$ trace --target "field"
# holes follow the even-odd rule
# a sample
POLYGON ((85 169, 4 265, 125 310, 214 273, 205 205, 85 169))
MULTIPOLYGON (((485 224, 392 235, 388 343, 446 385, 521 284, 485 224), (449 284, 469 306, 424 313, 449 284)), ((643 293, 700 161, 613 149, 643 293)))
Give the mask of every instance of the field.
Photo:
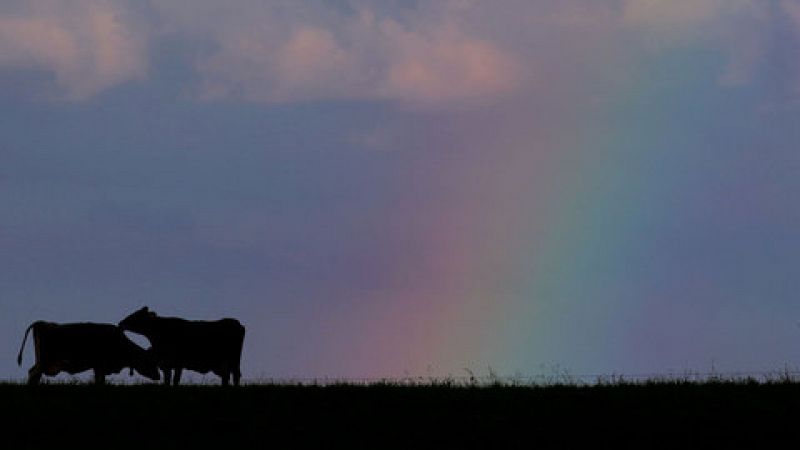
POLYGON ((575 444, 595 448, 616 447, 665 448, 746 446, 757 447, 796 445, 799 439, 800 384, 791 381, 762 383, 751 381, 617 383, 591 386, 563 385, 540 386, 425 384, 250 385, 234 388, 194 385, 168 389, 157 385, 110 386, 98 387, 81 384, 58 384, 30 387, 12 383, 0 384, 4 448, 43 448, 54 444, 66 448, 213 448, 332 448, 336 446, 368 448, 565 448, 575 444))

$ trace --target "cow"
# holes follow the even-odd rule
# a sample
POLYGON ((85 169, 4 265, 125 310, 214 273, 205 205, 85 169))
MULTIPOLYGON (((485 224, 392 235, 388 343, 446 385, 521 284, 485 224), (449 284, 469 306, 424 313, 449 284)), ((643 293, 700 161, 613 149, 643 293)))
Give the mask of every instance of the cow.
POLYGON ((229 385, 231 377, 234 385, 238 386, 241 378, 240 362, 245 330, 239 321, 229 318, 213 321, 188 320, 174 317, 160 317, 145 306, 119 322, 119 326, 125 330, 144 335, 151 342, 159 367, 163 371, 164 384, 169 385, 171 380, 174 385, 178 385, 183 369, 192 370, 204 374, 210 371, 219 376, 223 386, 229 385))
POLYGON ((122 329, 112 324, 90 323, 58 323, 43 321, 35 321, 26 329, 17 359, 18 365, 22 364, 22 355, 29 332, 33 329, 33 337, 36 363, 28 371, 28 385, 37 385, 43 375, 54 376, 61 372, 76 374, 90 369, 94 370, 94 383, 100 385, 105 384, 105 375, 118 373, 125 367, 130 368, 130 376, 134 371, 157 382, 160 377, 153 352, 142 348, 126 337, 122 329))

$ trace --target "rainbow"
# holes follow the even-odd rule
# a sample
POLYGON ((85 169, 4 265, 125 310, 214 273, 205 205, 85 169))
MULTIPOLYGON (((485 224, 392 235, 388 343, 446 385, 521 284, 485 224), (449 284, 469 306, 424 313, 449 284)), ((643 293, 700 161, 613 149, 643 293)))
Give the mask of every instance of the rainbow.
MULTIPOLYGON (((697 174, 690 170, 698 145, 705 143, 702 115, 710 108, 725 107, 708 67, 701 67, 678 82, 661 86, 643 75, 637 84, 606 93, 602 101, 586 105, 586 112, 537 122, 536 114, 529 114, 530 124, 516 123, 486 139, 467 136, 475 150, 465 151, 462 158, 450 158, 446 169, 436 173, 435 185, 448 187, 447 194, 416 210, 423 225, 399 244, 423 246, 430 273, 418 279, 411 277, 383 303, 389 305, 370 330, 363 350, 373 355, 353 372, 375 376, 421 375, 464 375, 466 369, 483 373, 490 368, 504 374, 529 374, 559 367, 578 373, 640 372, 691 369, 696 360, 674 358, 675 349, 667 349, 663 359, 646 354, 656 348, 638 322, 657 323, 671 291, 681 290, 681 283, 691 283, 657 257, 665 239, 662 227, 681 222, 683 214, 698 214, 679 202, 691 197, 697 174), (709 102, 698 110, 697 98, 709 102)), ((722 152, 715 157, 723 159, 737 156, 722 152)))

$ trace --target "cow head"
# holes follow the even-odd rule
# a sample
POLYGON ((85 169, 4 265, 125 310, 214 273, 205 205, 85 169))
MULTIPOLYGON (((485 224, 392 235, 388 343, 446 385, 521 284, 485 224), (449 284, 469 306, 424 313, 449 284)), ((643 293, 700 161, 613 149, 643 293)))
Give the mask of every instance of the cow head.
POLYGON ((160 381, 160 373, 158 369, 156 356, 155 353, 151 347, 144 351, 131 368, 132 372, 134 370, 138 373, 154 381, 160 381))
POLYGON ((131 314, 117 324, 124 330, 141 334, 145 334, 149 330, 152 323, 152 319, 157 318, 156 313, 151 311, 146 306, 131 314))

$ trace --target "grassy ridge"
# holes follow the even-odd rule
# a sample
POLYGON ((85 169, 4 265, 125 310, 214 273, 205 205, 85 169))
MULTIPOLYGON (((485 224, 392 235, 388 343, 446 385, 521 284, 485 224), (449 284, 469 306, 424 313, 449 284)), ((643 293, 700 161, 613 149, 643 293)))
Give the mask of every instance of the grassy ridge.
POLYGON ((527 387, 521 386, 405 386, 384 384, 315 386, 255 385, 232 388, 204 386, 184 386, 172 389, 154 385, 125 386, 47 385, 34 388, 11 384, 0 385, 6 443, 18 448, 41 448, 47 445, 68 443, 96 448, 186 448, 190 445, 201 445, 205 448, 264 448, 329 447, 334 444, 376 448, 461 447, 468 445, 524 448, 559 447, 580 443, 597 447, 631 445, 653 448, 738 445, 762 446, 774 443, 795 443, 799 442, 800 383, 717 382, 713 383, 660 383, 624 384, 588 387, 572 386, 527 387))

